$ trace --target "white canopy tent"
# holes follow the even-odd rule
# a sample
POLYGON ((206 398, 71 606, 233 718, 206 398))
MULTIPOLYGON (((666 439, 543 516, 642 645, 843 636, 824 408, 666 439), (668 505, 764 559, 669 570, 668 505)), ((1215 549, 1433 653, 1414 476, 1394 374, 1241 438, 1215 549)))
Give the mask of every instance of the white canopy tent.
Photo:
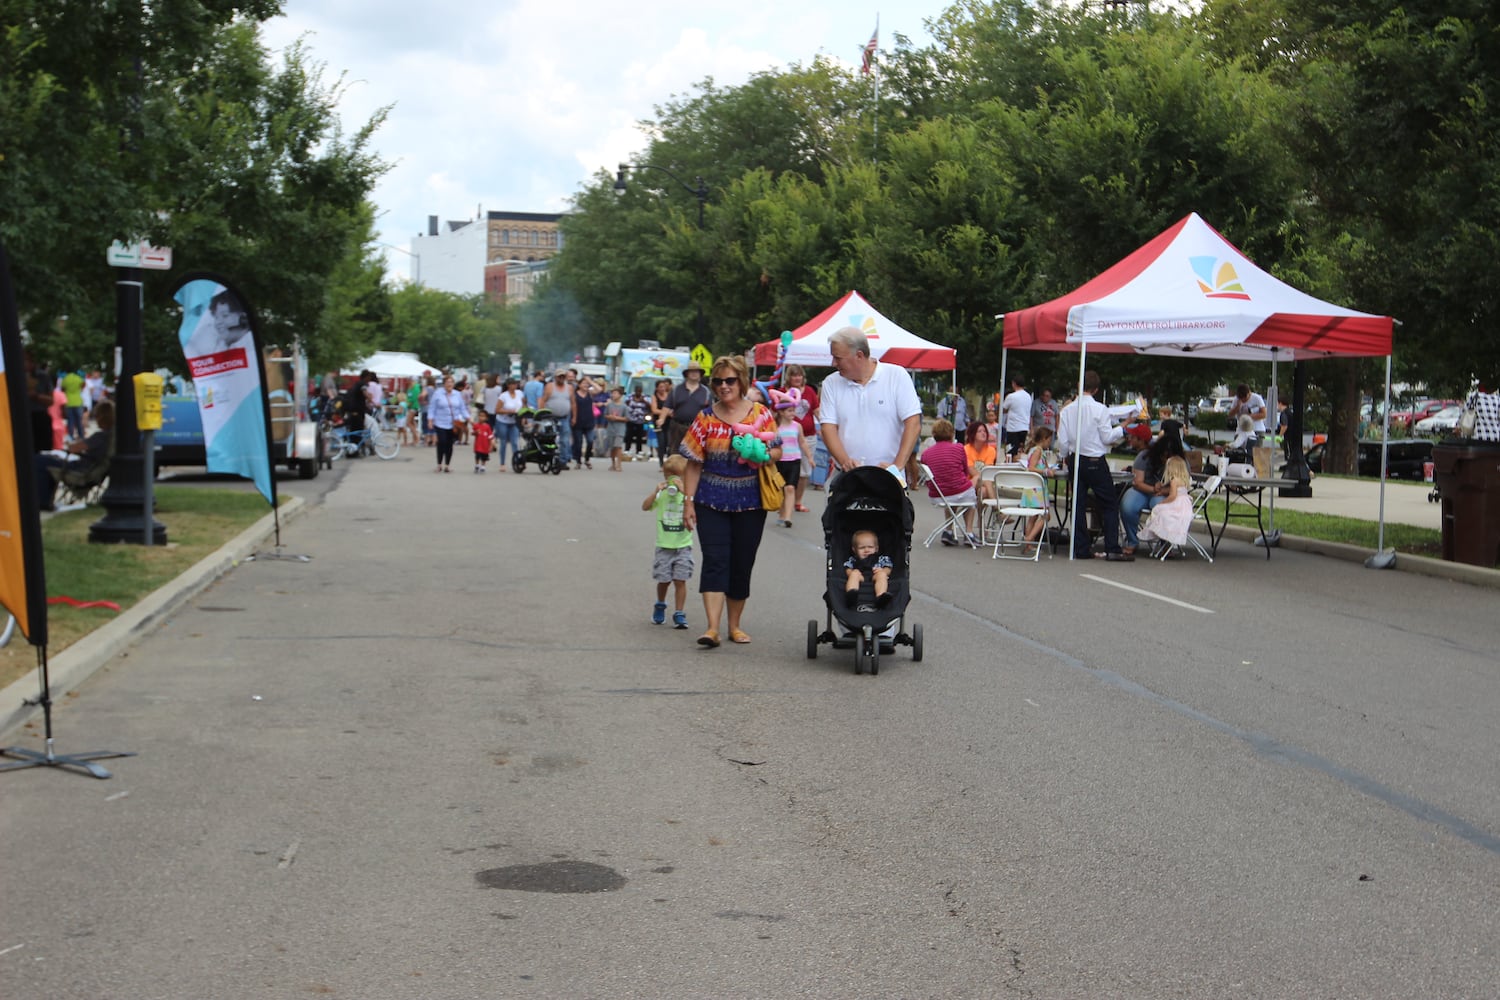
POLYGON ((419 360, 414 353, 402 352, 378 352, 361 361, 346 367, 341 374, 357 374, 366 370, 372 371, 378 378, 416 379, 426 374, 439 374, 442 370, 439 366, 427 364, 419 360))
MULTIPOLYGON (((1004 349, 1075 350, 1080 354, 1079 393, 1089 350, 1228 359, 1264 359, 1271 362, 1274 385, 1276 361, 1334 357, 1385 357, 1388 413, 1393 320, 1326 303, 1281 282, 1251 262, 1194 212, 1067 296, 1004 316, 1004 349)), ((1383 550, 1385 454, 1382 447, 1380 545, 1383 550)))
MULTIPOLYGON (((819 367, 832 367, 829 338, 836 330, 851 326, 861 330, 869 340, 872 358, 916 370, 952 371, 956 369, 956 350, 926 340, 904 329, 878 312, 856 291, 851 290, 825 310, 792 331, 793 339, 788 349, 785 363, 819 367)), ((777 364, 781 345, 780 338, 755 345, 754 361, 757 366, 777 364)))

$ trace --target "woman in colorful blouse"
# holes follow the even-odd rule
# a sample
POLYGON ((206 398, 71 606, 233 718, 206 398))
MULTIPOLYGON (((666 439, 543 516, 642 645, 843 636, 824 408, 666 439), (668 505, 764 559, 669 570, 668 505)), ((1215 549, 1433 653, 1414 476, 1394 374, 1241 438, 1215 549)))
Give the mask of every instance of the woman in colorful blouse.
POLYGON ((720 645, 719 624, 727 607, 728 638, 737 643, 749 643, 751 637, 739 628, 749 591, 752 571, 768 513, 762 505, 757 466, 746 464, 731 446, 735 426, 748 427, 767 444, 771 463, 779 460, 781 453, 772 411, 746 397, 751 384, 749 367, 740 356, 728 356, 715 360, 709 382, 713 404, 701 411, 684 435, 680 453, 689 460, 683 477, 686 496, 684 519, 689 530, 697 529, 702 558, 700 584, 708 625, 697 643, 710 649, 720 645))

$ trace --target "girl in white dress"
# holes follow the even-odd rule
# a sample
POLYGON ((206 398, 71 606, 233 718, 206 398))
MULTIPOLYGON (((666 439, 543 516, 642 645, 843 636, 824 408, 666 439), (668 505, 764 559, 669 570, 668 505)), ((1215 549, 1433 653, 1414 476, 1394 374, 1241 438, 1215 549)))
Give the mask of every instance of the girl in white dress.
POLYGON ((1145 541, 1157 539, 1179 545, 1186 543, 1193 517, 1192 502, 1189 492, 1191 481, 1188 466, 1182 458, 1174 456, 1166 461, 1163 474, 1165 483, 1170 487, 1167 498, 1152 508, 1148 522, 1140 531, 1139 538, 1145 541))

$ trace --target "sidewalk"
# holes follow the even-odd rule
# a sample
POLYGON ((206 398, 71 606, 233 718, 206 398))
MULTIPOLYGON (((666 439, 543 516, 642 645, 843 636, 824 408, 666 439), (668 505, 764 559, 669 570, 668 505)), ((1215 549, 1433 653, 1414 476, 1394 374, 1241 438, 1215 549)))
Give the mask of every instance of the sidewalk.
MULTIPOLYGON (((1314 476, 1311 484, 1313 496, 1309 498, 1275 497, 1276 510, 1327 514, 1376 522, 1380 519, 1380 482, 1376 480, 1323 476, 1314 476)), ((1384 498, 1385 522, 1440 530, 1441 504, 1428 499, 1434 484, 1401 480, 1387 481, 1384 498)))

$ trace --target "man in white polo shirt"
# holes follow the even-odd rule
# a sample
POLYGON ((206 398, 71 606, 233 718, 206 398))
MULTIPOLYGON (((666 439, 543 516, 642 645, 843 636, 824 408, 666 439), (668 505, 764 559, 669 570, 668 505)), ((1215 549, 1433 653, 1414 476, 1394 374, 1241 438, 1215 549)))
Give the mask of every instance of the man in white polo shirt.
POLYGON ((839 471, 846 471, 862 464, 887 467, 905 484, 905 469, 920 438, 921 405, 909 373, 900 366, 880 362, 871 357, 868 341, 863 333, 853 326, 842 328, 830 336, 830 350, 836 371, 822 383, 819 416, 824 443, 839 471))

